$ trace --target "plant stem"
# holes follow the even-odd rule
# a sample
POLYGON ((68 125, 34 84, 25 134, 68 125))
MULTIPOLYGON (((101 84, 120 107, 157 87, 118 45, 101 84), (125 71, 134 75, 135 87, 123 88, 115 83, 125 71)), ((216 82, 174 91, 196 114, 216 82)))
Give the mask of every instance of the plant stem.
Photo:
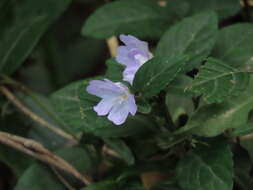
POLYGON ((1 93, 14 105, 21 111, 26 115, 30 117, 33 120, 38 123, 42 126, 65 138, 67 139, 74 144, 77 144, 78 142, 73 136, 66 133, 62 130, 53 126, 53 125, 42 118, 34 113, 27 107, 14 96, 6 87, 2 86, 0 86, 0 93, 1 93))
POLYGON ((0 132, 0 143, 7 145, 11 147, 29 155, 35 158, 52 166, 65 171, 72 175, 81 181, 86 185, 91 184, 92 182, 90 176, 84 175, 83 175, 65 160, 55 155, 44 147, 44 146, 37 142, 33 140, 14 135, 4 132, 0 132))

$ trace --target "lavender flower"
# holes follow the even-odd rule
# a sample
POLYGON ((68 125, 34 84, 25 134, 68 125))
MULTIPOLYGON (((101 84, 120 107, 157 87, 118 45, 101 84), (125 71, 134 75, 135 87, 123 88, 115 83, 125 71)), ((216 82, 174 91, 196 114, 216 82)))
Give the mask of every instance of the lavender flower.
POLYGON ((120 125, 125 122, 128 115, 130 113, 134 116, 137 110, 137 108, 135 101, 134 95, 132 95, 129 91, 128 87, 123 84, 119 82, 115 83, 107 79, 103 79, 105 80, 94 80, 90 81, 90 82, 86 89, 88 93, 99 97, 103 99, 97 104, 97 105, 93 107, 99 116, 103 116, 108 114, 109 112, 108 119, 111 120, 115 125, 120 125))
POLYGON ((119 46, 117 50, 117 52, 116 61, 126 66, 126 67, 123 73, 123 81, 128 81, 131 85, 133 82, 133 80, 136 73, 139 68, 147 61, 153 57, 151 53, 148 48, 148 43, 143 41, 141 41, 133 36, 129 35, 120 35, 120 40, 126 45, 124 46, 119 46))

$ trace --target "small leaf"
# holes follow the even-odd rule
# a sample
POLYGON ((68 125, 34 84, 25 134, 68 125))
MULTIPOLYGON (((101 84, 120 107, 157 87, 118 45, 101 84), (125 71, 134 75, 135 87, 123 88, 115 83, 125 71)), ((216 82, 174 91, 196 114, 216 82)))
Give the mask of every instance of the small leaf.
POLYGON ((107 70, 105 76, 105 78, 109 79, 116 82, 116 81, 120 81, 122 80, 122 76, 124 75, 122 75, 124 68, 124 66, 120 64, 114 59, 110 59, 106 61, 107 70))
POLYGON ((167 13, 165 8, 159 7, 157 1, 153 1, 137 0, 139 1, 131 0, 126 1, 122 0, 118 1, 109 3, 102 7, 96 10, 88 19, 81 30, 83 35, 91 36, 97 38, 107 38, 113 35, 118 35, 122 33, 126 33, 136 35, 139 37, 153 37, 160 36, 174 17, 167 18, 165 17, 167 13))
POLYGON ((65 160, 80 172, 87 172, 95 166, 95 163, 92 157, 89 153, 89 152, 86 148, 76 147, 64 147, 66 148, 61 148, 54 152, 57 155, 61 157, 65 160))
POLYGON ((138 107, 138 112, 145 114, 149 114, 152 110, 152 108, 150 104, 149 105, 149 101, 148 103, 145 99, 137 99, 136 103, 138 107))
POLYGON ((233 164, 232 153, 228 145, 222 143, 218 143, 214 146, 197 151, 191 152, 189 153, 180 160, 176 171, 179 184, 184 190, 232 190, 233 184, 233 164))
POLYGON ((47 0, 36 2, 32 0, 24 0, 20 5, 15 11, 16 19, 5 33, 5 35, 1 36, 2 42, 0 45, 0 71, 7 74, 12 74, 24 61, 31 52, 41 37, 47 29, 63 12, 67 8, 71 1, 69 0, 57 0, 53 1, 47 0))
POLYGON ((30 166, 18 180, 16 187, 15 185, 15 190, 26 190, 30 189, 35 190, 46 190, 44 189, 51 190, 65 190, 65 188, 64 186, 58 179, 48 168, 41 164, 35 164, 31 166, 30 166))
POLYGON ((248 123, 246 124, 245 124, 241 126, 240 127, 235 129, 235 130, 230 133, 230 136, 241 136, 248 135, 252 133, 253 133, 253 123, 248 123))
POLYGON ((27 21, 21 22, 16 25, 9 32, 8 30, 8 34, 4 39, 0 46, 0 70, 5 73, 9 74, 15 71, 17 68, 24 60, 29 54, 42 35, 46 28, 45 27, 48 23, 47 18, 43 16, 38 16, 40 17, 35 17, 27 21))
POLYGON ((200 65, 203 60, 208 56, 215 43, 217 32, 218 34, 218 26, 217 15, 213 12, 209 12, 200 14, 187 18, 186 18, 177 24, 169 28, 169 29, 162 37, 158 44, 156 51, 156 55, 163 56, 175 56, 184 55, 184 54, 189 56, 189 61, 187 61, 187 64, 184 69, 185 71, 189 71, 195 67, 200 65))
POLYGON ((193 114, 194 110, 194 106, 192 98, 193 94, 186 91, 185 90, 186 87, 192 82, 192 78, 182 75, 183 76, 178 76, 171 84, 168 89, 166 95, 166 105, 169 112, 172 118, 173 122, 179 122, 179 120, 180 116, 185 115, 189 117, 193 114), (177 102, 177 104, 174 103, 177 102))
POLYGON ((212 59, 208 59, 207 63, 200 69, 200 71, 188 89, 199 95, 203 94, 205 100, 209 103, 217 102, 221 102, 232 96, 236 96, 240 93, 244 91, 247 87, 249 83, 249 73, 237 69, 225 64, 218 60, 212 59))
POLYGON ((176 133, 177 134, 188 132, 196 135, 210 137, 219 135, 227 129, 237 128, 247 123, 249 113, 253 107, 253 95, 252 97, 253 89, 253 82, 252 77, 250 83, 248 87, 240 96, 232 98, 220 104, 211 104, 205 105, 199 108, 192 116, 189 120, 185 127, 180 128, 176 133))
POLYGON ((228 64, 233 67, 239 68, 244 68, 248 70, 248 71, 252 70, 253 66, 252 56, 253 48, 253 44, 248 42, 253 41, 253 24, 244 23, 242 24, 235 24, 224 28, 219 31, 216 44, 214 48, 213 49, 212 56, 216 58, 218 58, 222 60, 228 64))
POLYGON ((135 76, 133 84, 133 88, 139 92, 145 97, 151 97, 157 94, 158 93, 170 83, 182 70, 185 65, 187 58, 186 56, 180 56, 178 57, 155 57, 143 64, 137 72, 135 76))
POLYGON ((105 143, 107 144, 121 156, 127 164, 132 165, 134 164, 135 160, 134 156, 132 152, 129 148, 125 143, 123 140, 118 139, 114 139, 110 138, 112 139, 104 139, 105 143))

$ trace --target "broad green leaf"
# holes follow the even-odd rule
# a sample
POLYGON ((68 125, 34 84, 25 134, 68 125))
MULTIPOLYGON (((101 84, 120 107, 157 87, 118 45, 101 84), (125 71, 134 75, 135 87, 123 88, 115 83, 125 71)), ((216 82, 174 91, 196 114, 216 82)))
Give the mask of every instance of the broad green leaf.
POLYGON ((231 16, 232 16, 237 13, 240 9, 241 8, 240 3, 240 1, 236 0, 221 0, 223 1, 217 0, 209 0, 204 3, 203 2, 202 0, 184 0, 189 3, 189 14, 194 14, 205 11, 211 10, 216 11, 221 19, 231 16))
POLYGON ((187 63, 184 69, 186 72, 200 65, 203 60, 208 56, 212 49, 215 43, 216 38, 218 31, 218 26, 217 15, 213 12, 207 12, 200 14, 192 16, 193 17, 186 18, 177 24, 169 28, 167 32, 163 35, 158 44, 156 51, 156 55, 163 56, 171 56, 188 55, 190 60, 187 63))
POLYGON ((129 136, 141 133, 148 131, 153 128, 154 124, 151 119, 141 115, 129 116, 128 121, 121 126, 116 126, 104 116, 102 117, 97 115, 93 108, 99 101, 99 98, 89 94, 85 91, 88 84, 87 80, 83 81, 79 81, 69 85, 66 87, 54 93, 51 98, 52 102, 55 106, 56 110, 58 111, 59 115, 64 121, 67 124, 75 131, 91 133, 97 136, 106 137, 118 137, 129 136))
POLYGON ((0 71, 8 74, 12 74, 24 61, 31 52, 43 34, 47 29, 65 9, 66 9, 70 2, 70 0, 59 0, 53 1, 47 0, 39 2, 39 3, 32 0, 26 0, 18 3, 21 5, 16 8, 16 18, 15 20, 5 33, 5 35, 1 36, 2 42, 0 45, 0 71))
POLYGON ((61 148, 53 153, 61 157, 69 163, 81 173, 86 172, 92 169, 96 166, 96 164, 89 152, 86 148, 76 147, 68 147, 64 148, 61 148))
POLYGON ((233 184, 233 164, 232 153, 228 145, 221 143, 216 143, 215 146, 209 147, 205 147, 205 149, 200 150, 191 152, 184 156, 182 158, 179 162, 176 170, 178 182, 182 189, 187 190, 232 190, 233 184))
POLYGON ((122 75, 124 68, 124 66, 120 64, 114 59, 110 59, 106 61, 107 70, 105 74, 105 78, 109 79, 116 82, 122 80, 122 76, 124 75, 122 75))
MULTIPOLYGON (((25 105, 34 113, 51 124, 53 126, 57 128, 60 128, 67 133, 73 132, 70 129, 59 116, 50 102, 47 98, 43 96, 33 92, 28 93, 30 94, 25 95, 17 93, 17 95, 24 105, 25 105)), ((31 127, 27 135, 28 137, 33 139, 41 143, 46 147, 50 149, 55 149, 68 143, 68 141, 63 137, 51 131, 51 130, 41 126, 40 124, 34 121, 27 117, 23 118, 29 120, 27 121, 31 121, 31 127)))
POLYGON ((166 17, 167 12, 165 8, 159 7, 157 1, 149 0, 151 1, 139 0, 129 0, 127 1, 123 0, 118 1, 109 3, 98 9, 91 15, 85 23, 82 29, 82 34, 98 38, 107 38, 113 35, 117 35, 122 33, 126 33, 136 35, 140 37, 155 37, 160 36, 174 17, 166 17))
POLYGON ((4 39, 0 45, 0 68, 1 72, 7 73, 9 74, 15 71, 17 68, 25 59, 30 53, 42 35, 45 31, 45 25, 49 24, 48 23, 47 18, 44 16, 39 16, 16 24, 14 28, 13 26, 8 32, 4 39))
POLYGON ((185 90, 188 85, 192 82, 192 78, 188 77, 184 75, 182 75, 176 78, 171 84, 168 89, 166 95, 166 105, 169 112, 172 118, 173 122, 178 123, 176 122, 180 122, 179 120, 180 116, 185 115, 189 116, 188 117, 192 115, 194 111, 194 107, 193 100, 192 101, 193 94, 188 92, 185 90), (174 103, 177 102, 176 104, 174 103))
POLYGON ((181 72, 184 67, 186 62, 187 62, 187 57, 185 56, 174 56, 170 57, 166 56, 165 57, 161 57, 157 56, 159 57, 155 57, 143 64, 137 72, 134 79, 133 86, 134 89, 139 92, 145 97, 151 97, 155 95, 161 91, 164 88, 181 72))
POLYGON ((18 181, 15 187, 15 190, 29 190, 27 189, 36 190, 46 190, 44 189, 51 190, 63 190, 67 189, 65 187, 53 173, 48 168, 41 164, 34 164, 28 168, 18 180, 18 181))
POLYGON ((237 96, 246 89, 249 83, 250 73, 234 68, 218 60, 212 59, 208 59, 207 63, 201 67, 200 71, 194 79, 193 83, 187 88, 199 95, 203 94, 204 98, 208 103, 221 102, 227 99, 232 96, 237 96))
POLYGON ((218 58, 222 60, 231 66, 244 68, 250 71, 253 67, 252 61, 253 53, 252 55, 253 49, 253 43, 251 43, 253 40, 253 24, 244 23, 242 24, 236 24, 226 27, 219 31, 216 44, 213 49, 212 56, 216 58, 218 58))
POLYGON ((104 139, 105 143, 109 145, 115 152, 117 152, 120 156, 127 164, 132 165, 134 164, 135 160, 134 156, 132 152, 129 148, 125 143, 123 140, 118 139, 114 139, 110 138, 112 139, 107 138, 109 139, 104 139))
POLYGON ((233 128, 237 128, 247 123, 248 119, 248 115, 250 111, 253 107, 253 80, 251 79, 250 83, 247 89, 239 96, 228 100, 220 104, 213 104, 205 105, 199 108, 193 115, 190 119, 186 126, 180 129, 176 132, 177 134, 189 131, 194 134, 201 136, 208 136, 206 137, 216 136, 222 133, 227 129, 233 128))
POLYGON ((117 190, 119 189, 116 183, 116 182, 109 180, 105 181, 98 182, 90 185, 88 185, 87 187, 80 189, 83 190, 117 190))
POLYGON ((248 135, 252 133, 253 133, 253 123, 247 123, 237 128, 229 134, 231 135, 229 136, 241 136, 248 135))

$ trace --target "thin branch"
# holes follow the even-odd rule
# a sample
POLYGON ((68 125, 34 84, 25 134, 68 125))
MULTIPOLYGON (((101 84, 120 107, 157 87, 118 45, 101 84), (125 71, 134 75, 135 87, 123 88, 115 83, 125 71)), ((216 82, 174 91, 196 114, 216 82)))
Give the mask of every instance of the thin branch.
POLYGON ((79 142, 72 136, 66 133, 62 130, 53 126, 53 125, 48 122, 39 116, 34 113, 19 100, 5 87, 4 86, 0 86, 0 91, 3 95, 7 97, 7 99, 21 111, 26 115, 30 117, 33 120, 38 123, 42 126, 65 138, 69 140, 71 143, 76 144, 79 142))
POLYGON ((110 53, 111 56, 115 57, 117 53, 117 49, 119 45, 118 39, 114 36, 113 36, 109 38, 108 38, 106 42, 109 49, 110 53))
POLYGON ((44 146, 37 142, 33 140, 14 135, 4 132, 0 132, 0 143, 7 145, 14 148, 35 158, 52 166, 67 172, 75 177, 81 181, 86 185, 91 184, 92 182, 90 177, 89 176, 80 174, 75 168, 66 161, 63 159, 55 155, 45 148, 44 147, 44 146))
POLYGON ((19 90, 20 90, 31 98, 46 114, 54 120, 56 121, 67 131, 69 130, 65 123, 63 121, 53 114, 51 112, 41 101, 35 94, 34 92, 23 84, 18 81, 15 80, 6 75, 2 74, 0 74, 0 76, 3 80, 3 84, 9 85, 18 89, 19 90))

